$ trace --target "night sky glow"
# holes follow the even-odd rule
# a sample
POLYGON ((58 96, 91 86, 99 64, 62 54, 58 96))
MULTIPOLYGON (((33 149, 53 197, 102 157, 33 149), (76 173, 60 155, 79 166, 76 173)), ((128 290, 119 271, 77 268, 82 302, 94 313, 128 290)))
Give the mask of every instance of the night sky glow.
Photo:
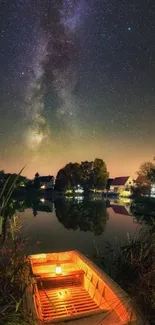
POLYGON ((91 160, 97 157, 102 158, 106 161, 111 176, 121 176, 135 173, 141 162, 152 159, 155 153, 154 149, 155 135, 155 5, 154 0, 143 1, 139 0, 124 1, 120 0, 28 0, 0 0, 0 169, 11 172, 17 172, 26 164, 25 174, 31 178, 37 171, 41 174, 54 174, 68 162, 91 160))

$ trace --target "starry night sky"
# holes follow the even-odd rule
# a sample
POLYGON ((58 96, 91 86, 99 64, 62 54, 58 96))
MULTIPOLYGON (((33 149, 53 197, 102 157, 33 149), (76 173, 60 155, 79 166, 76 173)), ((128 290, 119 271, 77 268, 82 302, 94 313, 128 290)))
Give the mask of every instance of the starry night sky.
POLYGON ((70 161, 92 160, 97 157, 105 159, 111 176, 121 176, 135 173, 141 162, 152 159, 154 155, 155 129, 155 5, 154 0, 110 0, 0 0, 0 169, 12 172, 17 172, 26 164, 25 174, 31 178, 37 170, 40 174, 55 174, 63 166, 70 161))

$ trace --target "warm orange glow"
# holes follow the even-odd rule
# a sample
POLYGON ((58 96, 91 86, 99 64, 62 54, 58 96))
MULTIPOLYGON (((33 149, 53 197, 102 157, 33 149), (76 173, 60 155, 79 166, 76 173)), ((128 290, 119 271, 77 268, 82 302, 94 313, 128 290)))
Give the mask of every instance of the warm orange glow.
POLYGON ((57 265, 56 268, 56 274, 61 274, 62 273, 62 269, 61 266, 57 265))
POLYGON ((116 319, 125 325, 129 323, 131 319, 135 322, 136 316, 128 302, 128 298, 115 283, 108 278, 104 272, 100 271, 85 257, 81 253, 74 251, 70 252, 64 252, 33 255, 30 258, 32 269, 37 282, 35 285, 35 301, 37 308, 37 315, 43 323, 50 320, 59 320, 66 319, 66 317, 80 318, 87 314, 88 315, 94 315, 94 313, 98 313, 107 312, 107 315, 111 315, 110 311, 114 311, 112 314, 114 324, 116 319), (40 286, 40 277, 45 284, 45 288, 43 290, 40 286))
POLYGON ((71 297, 71 292, 69 290, 63 289, 65 290, 58 290, 58 298, 61 299, 67 299, 71 297))

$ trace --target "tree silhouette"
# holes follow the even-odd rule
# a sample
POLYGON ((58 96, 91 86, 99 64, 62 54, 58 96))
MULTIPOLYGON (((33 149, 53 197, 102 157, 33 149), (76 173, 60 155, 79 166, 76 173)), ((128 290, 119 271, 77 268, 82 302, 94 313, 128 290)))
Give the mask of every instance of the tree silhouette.
POLYGON ((34 187, 37 189, 41 188, 40 187, 40 183, 39 174, 38 171, 35 175, 34 182, 34 187))
POLYGON ((102 201, 89 201, 85 200, 81 202, 78 202, 75 200, 70 201, 66 200, 56 200, 55 203, 55 207, 56 215, 59 221, 63 224, 65 228, 70 229, 76 230, 78 229, 82 231, 90 231, 94 233, 96 235, 100 235, 104 232, 108 216, 105 203, 102 201))
POLYGON ((76 163, 69 163, 58 172, 56 179, 55 189, 63 191, 70 187, 73 188, 77 187, 77 185, 81 185, 84 189, 86 191, 92 189, 98 189, 103 190, 106 186, 109 175, 105 162, 101 159, 96 158, 94 161, 85 161, 80 163, 82 164, 76 163))

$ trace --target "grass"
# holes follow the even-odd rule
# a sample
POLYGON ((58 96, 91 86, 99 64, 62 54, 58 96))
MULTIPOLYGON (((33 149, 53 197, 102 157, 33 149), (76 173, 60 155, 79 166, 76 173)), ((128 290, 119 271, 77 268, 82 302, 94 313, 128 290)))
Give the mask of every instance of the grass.
POLYGON ((1 243, 4 243, 5 239, 5 235, 6 225, 8 217, 12 217, 14 215, 15 211, 14 212, 14 207, 11 201, 12 195, 14 191, 17 187, 17 183, 20 176, 25 167, 23 167, 17 176, 13 179, 12 180, 11 174, 7 179, 3 187, 0 191, 0 231, 1 243))
POLYGON ((24 325, 26 324, 24 320, 22 301, 25 290, 21 285, 21 278, 25 270, 26 266, 24 260, 24 256, 22 252, 22 240, 15 239, 12 247, 2 245, 0 252, 0 316, 0 323, 8 325, 17 325, 19 324, 24 325))
POLYGON ((118 246, 119 254, 116 263, 116 270, 115 279, 132 298, 134 304, 137 308, 144 315, 145 319, 149 321, 151 325, 155 324, 155 225, 152 221, 151 225, 141 229, 138 235, 133 238, 128 237, 128 245, 124 245, 118 246))
POLYGON ((144 320, 144 324, 148 324, 153 325, 155 324, 155 222, 152 221, 151 225, 146 227, 141 228, 141 229, 133 238, 128 235, 128 244, 117 243, 117 251, 112 250, 110 246, 108 248, 108 252, 103 257, 98 250, 97 253, 97 259, 99 266, 105 269, 106 264, 110 261, 112 265, 112 269, 107 269, 109 274, 129 295, 132 301, 133 306, 142 317, 144 320), (109 256, 108 261, 106 259, 107 256, 109 256))
POLYGON ((20 229, 21 225, 14 213, 15 213, 14 208, 12 204, 11 199, 13 192, 17 187, 16 184, 19 177, 23 170, 23 169, 11 183, 11 178, 9 177, 0 193, 0 236, 1 240, 0 245, 0 324, 13 325, 27 325, 24 319, 23 302, 23 298, 26 288, 22 286, 21 279, 25 271, 26 266, 23 250, 23 243, 22 239, 16 237, 15 233, 20 229))

